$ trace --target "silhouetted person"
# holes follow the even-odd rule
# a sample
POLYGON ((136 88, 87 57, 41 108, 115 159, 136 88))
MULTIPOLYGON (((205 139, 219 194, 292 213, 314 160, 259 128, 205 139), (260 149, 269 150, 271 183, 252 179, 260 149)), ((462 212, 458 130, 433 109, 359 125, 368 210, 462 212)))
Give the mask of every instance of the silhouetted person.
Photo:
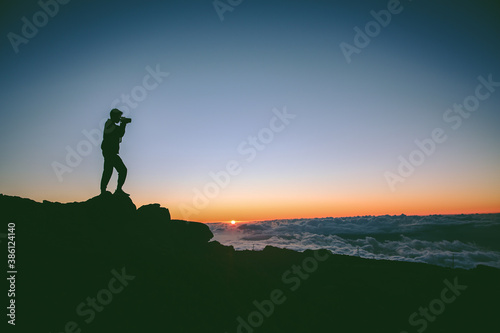
POLYGON ((126 124, 130 122, 130 119, 122 117, 123 112, 115 108, 110 111, 110 119, 107 120, 104 127, 103 136, 103 140, 101 146, 102 152, 104 159, 104 166, 100 185, 101 195, 108 193, 106 189, 112 174, 114 167, 118 173, 117 187, 114 193, 120 195, 129 195, 122 190, 122 187, 125 181, 127 173, 127 169, 119 155, 119 145, 123 136, 124 136, 126 124), (117 123, 121 123, 118 126, 117 123))

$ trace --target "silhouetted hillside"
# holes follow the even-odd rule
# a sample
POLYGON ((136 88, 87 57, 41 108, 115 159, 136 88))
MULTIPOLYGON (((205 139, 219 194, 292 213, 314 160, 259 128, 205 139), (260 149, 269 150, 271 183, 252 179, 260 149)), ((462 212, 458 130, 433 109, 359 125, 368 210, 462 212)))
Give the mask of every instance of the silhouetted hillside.
MULTIPOLYGON (((129 197, 105 196, 92 198, 84 202, 67 203, 37 202, 22 198, 0 195, 1 233, 7 233, 7 224, 15 221, 17 278, 16 285, 16 327, 8 327, 19 332, 219 332, 396 332, 485 332, 497 325, 500 270, 483 266, 468 271, 415 263, 371 260, 331 254, 324 250, 301 253, 267 246, 263 251, 238 251, 209 240, 214 236, 205 224, 171 219, 169 211, 157 204, 136 207, 129 197)), ((2 253, 6 253, 6 238, 1 238, 2 253)))

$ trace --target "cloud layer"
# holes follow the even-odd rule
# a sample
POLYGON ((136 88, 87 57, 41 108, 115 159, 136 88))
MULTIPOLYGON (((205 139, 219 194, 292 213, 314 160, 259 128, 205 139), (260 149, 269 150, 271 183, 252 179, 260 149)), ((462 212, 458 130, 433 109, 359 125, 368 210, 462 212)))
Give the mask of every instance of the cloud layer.
POLYGON ((386 216, 368 216, 341 218, 328 218, 277 220, 242 223, 235 225, 224 223, 209 223, 216 240, 226 245, 232 245, 236 250, 252 249, 259 250, 268 245, 300 251, 323 248, 339 254, 356 255, 367 258, 420 262, 449 267, 451 266, 469 269, 481 264, 500 268, 500 214, 475 214, 471 215, 386 216))

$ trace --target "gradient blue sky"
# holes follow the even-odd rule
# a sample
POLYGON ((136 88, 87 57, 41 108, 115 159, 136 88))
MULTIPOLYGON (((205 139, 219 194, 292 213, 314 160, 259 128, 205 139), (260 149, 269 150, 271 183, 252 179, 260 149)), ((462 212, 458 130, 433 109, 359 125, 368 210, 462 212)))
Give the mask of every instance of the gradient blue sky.
MULTIPOLYGON (((85 200, 99 193, 102 159, 99 146, 93 146, 89 154, 60 181, 53 169, 53 162, 65 163, 67 146, 75 149, 85 138, 81 131, 99 129, 99 121, 107 116, 115 99, 141 85, 149 66, 170 74, 128 114, 134 119, 124 136, 120 153, 130 172, 124 188, 138 205, 157 202, 170 209, 174 217, 201 221, 252 220, 280 218, 355 215, 500 212, 500 87, 455 131, 442 118, 446 110, 475 92, 480 74, 500 82, 499 7, 494 1, 401 1, 402 10, 348 64, 338 44, 353 43, 356 25, 363 29, 373 18, 369 12, 387 9, 387 1, 336 1, 244 0, 220 19, 211 1, 93 1, 73 0, 59 8, 59 12, 15 53, 7 35, 10 31, 21 36, 23 15, 32 23, 34 14, 41 10, 36 1, 22 1, 2 6, 0 59, 1 57, 0 193, 61 202, 85 200), (443 128, 448 139, 392 191, 383 173, 397 172, 399 155, 407 158, 416 147, 414 140, 428 138, 434 128, 443 128), (250 136, 256 136, 274 117, 273 108, 297 115, 250 163, 236 148, 250 136), (239 162, 242 171, 202 207, 194 203, 196 189, 202 190, 211 180, 209 173, 223 170, 230 159, 239 162), (182 214, 188 206, 192 214, 182 214)), ((113 190, 116 182, 115 174, 108 189, 113 190)))

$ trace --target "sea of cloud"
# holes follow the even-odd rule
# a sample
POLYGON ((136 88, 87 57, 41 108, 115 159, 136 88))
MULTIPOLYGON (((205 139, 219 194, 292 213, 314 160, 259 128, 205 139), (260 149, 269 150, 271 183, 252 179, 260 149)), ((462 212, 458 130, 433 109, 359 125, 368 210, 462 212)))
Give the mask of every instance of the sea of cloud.
POLYGON ((474 214, 470 215, 388 216, 361 216, 357 217, 275 220, 239 223, 235 225, 227 223, 212 223, 208 224, 214 235, 214 239, 225 245, 231 245, 237 250, 260 250, 268 245, 300 251, 308 249, 327 249, 335 253, 369 258, 421 262, 448 267, 471 269, 480 264, 500 268, 500 214, 474 214))

